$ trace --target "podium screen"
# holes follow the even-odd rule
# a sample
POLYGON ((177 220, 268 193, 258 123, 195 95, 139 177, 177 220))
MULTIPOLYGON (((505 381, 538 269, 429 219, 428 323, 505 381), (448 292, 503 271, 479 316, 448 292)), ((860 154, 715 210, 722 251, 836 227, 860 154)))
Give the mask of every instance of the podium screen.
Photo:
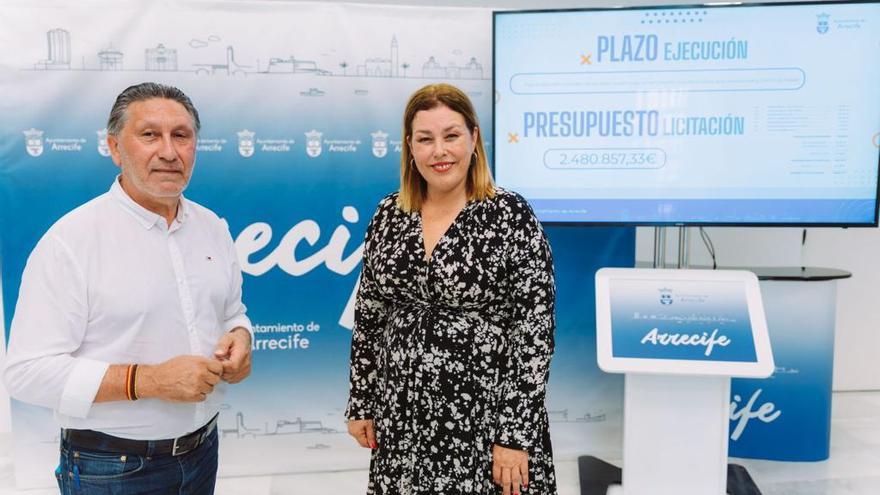
POLYGON ((757 278, 750 272, 734 271, 619 269, 602 269, 597 274, 597 346, 599 366, 608 371, 628 372, 633 371, 744 376, 769 374, 773 371, 769 342, 757 278))

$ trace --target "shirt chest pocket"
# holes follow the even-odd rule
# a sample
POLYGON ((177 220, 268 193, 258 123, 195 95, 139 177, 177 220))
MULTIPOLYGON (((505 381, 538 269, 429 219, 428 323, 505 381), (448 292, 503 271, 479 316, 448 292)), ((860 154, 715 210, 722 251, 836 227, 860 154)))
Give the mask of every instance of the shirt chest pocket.
POLYGON ((215 314, 218 321, 223 321, 224 313, 230 291, 230 267, 228 262, 219 256, 205 255, 190 261, 187 276, 188 288, 196 311, 210 311, 215 314))

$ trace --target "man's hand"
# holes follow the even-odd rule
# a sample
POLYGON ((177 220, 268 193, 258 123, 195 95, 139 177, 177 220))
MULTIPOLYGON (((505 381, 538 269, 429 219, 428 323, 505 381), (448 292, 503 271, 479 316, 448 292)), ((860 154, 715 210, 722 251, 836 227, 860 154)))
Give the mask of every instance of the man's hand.
POLYGON ((528 477, 528 453, 525 451, 510 449, 497 445, 493 445, 493 463, 492 467, 493 481, 502 487, 502 491, 503 495, 518 495, 520 492, 520 487, 527 488, 529 480, 528 477))
POLYGON ((171 402, 203 402, 213 390, 214 386, 220 381, 223 366, 218 360, 197 356, 184 355, 176 357, 157 365, 140 365, 138 368, 136 385, 139 398, 155 398, 171 402))
POLYGON ((347 422, 347 426, 349 434, 354 437, 361 446, 367 448, 376 449, 377 447, 374 425, 374 420, 370 419, 365 419, 363 420, 350 420, 347 422))
POLYGON ((215 358, 221 362, 223 368, 221 378, 231 384, 237 383, 245 379, 251 373, 251 336, 249 331, 242 327, 237 327, 222 336, 216 346, 214 353, 215 358))

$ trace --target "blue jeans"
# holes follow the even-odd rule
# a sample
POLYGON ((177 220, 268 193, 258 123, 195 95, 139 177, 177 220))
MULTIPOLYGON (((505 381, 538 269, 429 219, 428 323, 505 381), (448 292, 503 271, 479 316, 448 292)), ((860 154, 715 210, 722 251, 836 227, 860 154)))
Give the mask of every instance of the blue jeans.
POLYGON ((218 454, 218 437, 216 427, 198 448, 179 456, 163 455, 155 457, 79 450, 62 440, 60 452, 60 464, 55 474, 62 495, 122 494, 126 495, 143 494, 208 495, 213 494, 216 478, 218 454))

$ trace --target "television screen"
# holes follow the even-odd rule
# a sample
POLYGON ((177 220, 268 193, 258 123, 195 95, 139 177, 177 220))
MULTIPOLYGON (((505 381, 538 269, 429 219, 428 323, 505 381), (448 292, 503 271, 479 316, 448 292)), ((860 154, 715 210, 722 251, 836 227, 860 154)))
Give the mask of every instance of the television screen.
POLYGON ((833 2, 821 3, 686 6, 494 13, 494 172, 498 185, 519 192, 530 201, 541 221, 633 225, 779 225, 876 226, 880 140, 880 2, 833 2))

